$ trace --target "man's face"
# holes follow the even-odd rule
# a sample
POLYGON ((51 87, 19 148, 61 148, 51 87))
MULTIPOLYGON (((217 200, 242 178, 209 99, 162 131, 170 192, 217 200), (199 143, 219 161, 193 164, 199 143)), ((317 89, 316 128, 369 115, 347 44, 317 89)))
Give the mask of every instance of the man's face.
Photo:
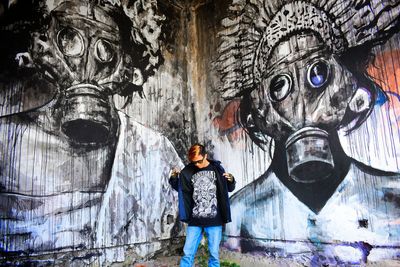
POLYGON ((277 140, 285 141, 291 134, 305 127, 316 127, 323 130, 328 131, 337 127, 343 118, 349 101, 356 87, 356 81, 348 70, 341 66, 334 56, 326 51, 323 45, 316 36, 311 34, 296 35, 278 45, 271 54, 271 58, 263 76, 259 90, 251 94, 258 114, 257 125, 261 131, 277 140))
POLYGON ((208 165, 207 154, 203 155, 202 155, 198 154, 200 155, 195 156, 192 160, 191 162, 197 167, 199 168, 203 168, 207 166, 208 165))

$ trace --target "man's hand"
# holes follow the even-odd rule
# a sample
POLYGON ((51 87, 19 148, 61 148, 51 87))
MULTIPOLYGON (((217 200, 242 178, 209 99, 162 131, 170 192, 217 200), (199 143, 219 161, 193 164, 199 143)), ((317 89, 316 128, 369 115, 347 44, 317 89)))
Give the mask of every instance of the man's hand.
POLYGON ((173 168, 170 172, 170 176, 173 177, 177 177, 179 175, 180 171, 180 169, 175 167, 176 168, 173 168))
POLYGON ((234 178, 232 174, 228 173, 224 173, 223 176, 230 182, 232 182, 234 178))

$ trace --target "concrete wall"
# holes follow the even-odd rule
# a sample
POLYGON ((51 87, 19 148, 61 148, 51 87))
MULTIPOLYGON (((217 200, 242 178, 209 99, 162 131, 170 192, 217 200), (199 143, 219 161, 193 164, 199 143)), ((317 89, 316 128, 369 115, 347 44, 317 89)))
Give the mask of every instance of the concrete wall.
MULTIPOLYGON (((386 259, 399 259, 399 150, 400 146, 399 123, 399 92, 398 73, 399 3, 374 1, 308 1, 285 3, 281 1, 256 1, 235 1, 229 6, 230 12, 223 21, 220 33, 222 42, 218 50, 219 56, 217 61, 222 81, 222 98, 240 99, 239 117, 251 140, 271 156, 271 162, 264 171, 232 196, 233 222, 227 226, 225 246, 232 250, 268 256, 290 258, 305 265, 328 266, 355 264, 386 259)), ((241 175, 246 178, 245 168, 241 175)))
POLYGON ((1 5, 0 93, 1 117, 0 126, 1 230, 0 249, 3 263, 60 264, 101 264, 151 256, 184 232, 177 218, 177 195, 167 183, 169 170, 187 163, 186 151, 192 142, 205 142, 211 156, 223 162, 224 167, 237 178, 237 188, 231 198, 233 222, 227 225, 223 245, 232 251, 293 259, 307 265, 359 263, 387 259, 399 259, 399 171, 400 167, 399 92, 399 4, 395 1, 382 3, 378 1, 304 1, 286 5, 278 1, 153 1, 13 1, 1 5))

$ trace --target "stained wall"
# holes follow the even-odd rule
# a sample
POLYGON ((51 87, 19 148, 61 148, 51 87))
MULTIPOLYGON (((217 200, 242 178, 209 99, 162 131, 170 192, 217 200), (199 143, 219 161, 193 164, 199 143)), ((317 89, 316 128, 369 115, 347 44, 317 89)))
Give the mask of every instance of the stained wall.
POLYGON ((151 256, 184 233, 183 225, 177 220, 177 195, 168 184, 169 170, 187 164, 186 151, 194 141, 206 144, 210 156, 223 162, 224 167, 236 176, 237 186, 231 197, 233 220, 226 227, 223 246, 233 251, 294 259, 307 265, 359 263, 399 258, 399 170, 400 166, 399 95, 399 2, 305 1, 289 4, 273 1, 126 1, 16 1, 2 4, 1 15, 0 83, 1 89, 0 156, 1 198, 0 248, 3 263, 103 264, 151 256))

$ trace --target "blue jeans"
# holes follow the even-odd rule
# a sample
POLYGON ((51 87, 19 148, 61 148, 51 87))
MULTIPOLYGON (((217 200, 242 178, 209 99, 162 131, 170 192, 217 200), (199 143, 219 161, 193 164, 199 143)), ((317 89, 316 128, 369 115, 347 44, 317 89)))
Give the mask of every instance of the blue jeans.
POLYGON ((222 237, 222 226, 198 227, 200 226, 188 226, 187 231, 185 243, 183 251, 184 251, 184 255, 181 259, 180 263, 180 267, 192 267, 197 250, 200 242, 202 238, 202 228, 205 231, 208 242, 209 253, 210 255, 208 263, 209 267, 220 267, 219 256, 219 247, 222 237))

